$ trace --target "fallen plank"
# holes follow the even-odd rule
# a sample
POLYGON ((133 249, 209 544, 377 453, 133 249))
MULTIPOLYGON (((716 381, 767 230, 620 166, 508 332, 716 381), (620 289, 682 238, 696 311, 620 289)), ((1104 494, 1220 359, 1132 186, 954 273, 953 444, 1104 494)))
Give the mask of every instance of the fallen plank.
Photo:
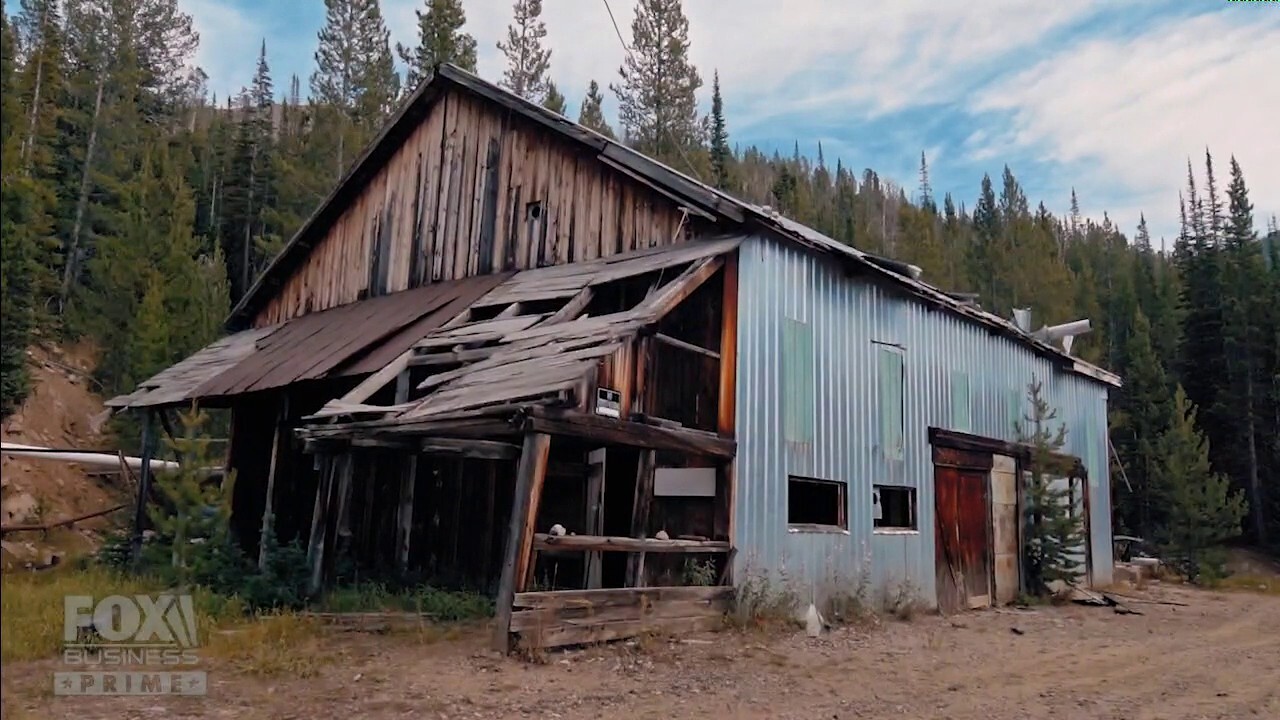
POLYGON ((704 541, 608 536, 573 535, 557 536, 539 532, 535 537, 535 549, 557 549, 610 552, 693 553, 728 553, 731 544, 723 541, 704 541))

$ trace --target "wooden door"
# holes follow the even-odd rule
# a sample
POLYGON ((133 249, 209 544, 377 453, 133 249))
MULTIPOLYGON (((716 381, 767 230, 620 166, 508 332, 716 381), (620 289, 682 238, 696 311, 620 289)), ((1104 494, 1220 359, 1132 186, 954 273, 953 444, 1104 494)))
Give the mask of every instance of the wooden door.
POLYGON ((936 529, 936 574, 939 606, 945 611, 953 612, 970 608, 985 607, 991 605, 992 583, 988 473, 974 469, 939 465, 935 467, 936 529))

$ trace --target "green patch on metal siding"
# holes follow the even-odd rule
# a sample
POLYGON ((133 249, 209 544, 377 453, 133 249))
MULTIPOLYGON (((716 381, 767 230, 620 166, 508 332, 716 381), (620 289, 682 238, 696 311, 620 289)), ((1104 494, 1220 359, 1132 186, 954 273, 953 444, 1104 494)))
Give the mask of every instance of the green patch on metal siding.
POLYGON ((960 370, 953 370, 951 374, 950 391, 951 413, 951 426, 953 430, 962 431, 971 431, 972 421, 970 399, 970 386, 968 373, 960 370))
POLYGON ((1020 390, 1016 388, 1011 388, 1006 391, 1006 403, 1010 437, 1017 438, 1020 434, 1019 429, 1025 421, 1022 410, 1022 394, 1020 390))
POLYGON ((815 406, 813 337, 811 328, 805 323, 788 317, 783 325, 783 380, 784 432, 786 440, 794 442, 811 442, 813 438, 815 406))
POLYGON ((878 345, 878 358, 880 393, 881 444, 886 459, 899 460, 903 459, 904 432, 903 423, 904 377, 903 353, 898 348, 878 345))

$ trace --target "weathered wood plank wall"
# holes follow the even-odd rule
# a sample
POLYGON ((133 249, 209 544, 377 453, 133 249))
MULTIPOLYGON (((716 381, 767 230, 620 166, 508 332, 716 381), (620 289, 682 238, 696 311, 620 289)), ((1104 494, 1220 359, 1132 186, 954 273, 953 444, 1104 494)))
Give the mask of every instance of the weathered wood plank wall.
POLYGON ((674 202, 604 164, 569 141, 478 98, 450 92, 439 99, 427 117, 355 199, 303 263, 256 316, 254 325, 260 327, 357 300, 368 293, 395 292, 428 283, 499 271, 576 262, 680 241, 690 227, 681 225, 682 212, 674 202))

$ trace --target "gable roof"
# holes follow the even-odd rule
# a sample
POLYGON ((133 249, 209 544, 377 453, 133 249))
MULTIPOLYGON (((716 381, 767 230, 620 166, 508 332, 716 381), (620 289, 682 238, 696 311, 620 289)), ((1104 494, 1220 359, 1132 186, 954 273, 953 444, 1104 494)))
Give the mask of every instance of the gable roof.
POLYGON ((1081 360, 1020 330, 1013 322, 961 302, 933 286, 891 268, 892 263, 842 243, 764 207, 738 199, 482 79, 451 64, 437 65, 361 155, 336 187, 282 249, 231 312, 228 327, 242 327, 266 303, 355 198, 450 88, 488 100, 552 131, 592 152, 599 161, 688 207, 693 212, 729 225, 759 227, 782 239, 855 264, 870 277, 888 283, 929 304, 957 314, 1063 364, 1067 369, 1114 387, 1121 385, 1119 376, 1081 360))

